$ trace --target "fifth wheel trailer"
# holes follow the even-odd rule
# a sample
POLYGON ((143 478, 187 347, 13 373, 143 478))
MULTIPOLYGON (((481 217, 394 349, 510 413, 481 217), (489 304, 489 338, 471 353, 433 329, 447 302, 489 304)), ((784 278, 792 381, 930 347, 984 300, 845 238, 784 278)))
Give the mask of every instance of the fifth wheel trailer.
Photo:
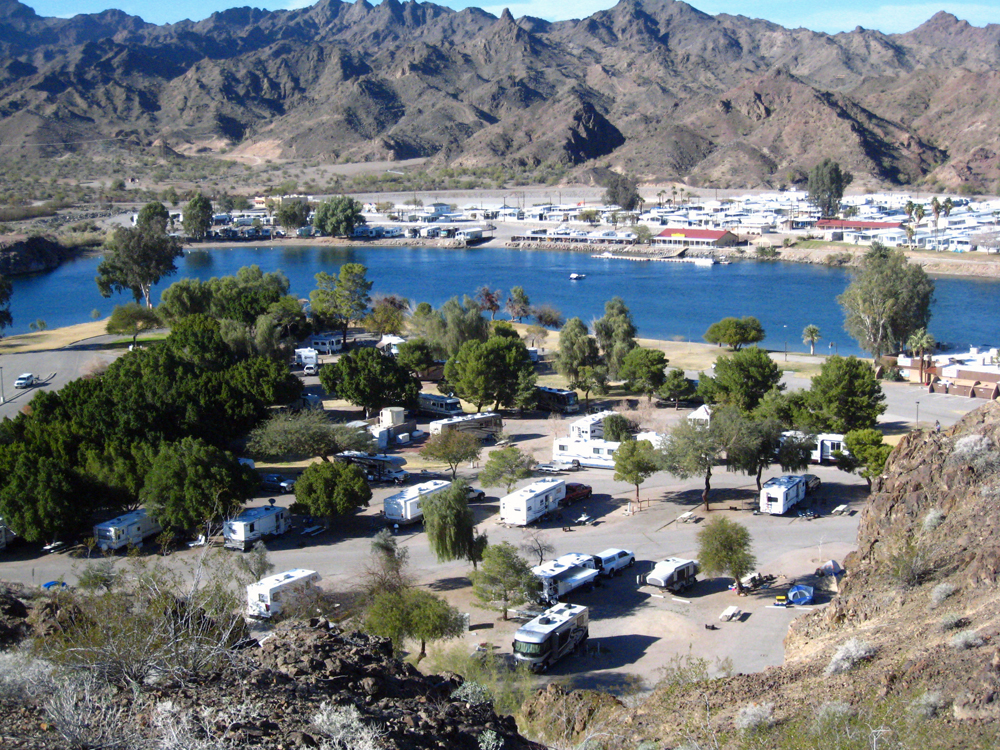
POLYGON ((386 498, 384 502, 384 512, 386 520, 398 524, 416 523, 423 518, 422 504, 426 499, 446 490, 451 485, 451 481, 441 480, 431 480, 405 489, 386 498))
POLYGON ((571 553, 533 568, 532 572, 539 580, 541 584, 540 600, 554 605, 563 596, 579 588, 593 588, 599 575, 593 556, 576 553, 571 553))
POLYGON ((807 487, 805 479, 801 476, 786 475, 769 479, 763 484, 760 496, 760 512, 775 515, 782 515, 805 498, 807 487))
POLYGON ((303 569, 295 569, 268 577, 247 586, 248 617, 269 618, 281 613, 284 609, 300 600, 313 591, 321 576, 315 571, 303 569))
POLYGON ((224 547, 246 551, 251 548, 256 541, 266 537, 282 535, 291 528, 291 516, 285 508, 277 506, 264 506, 246 509, 233 519, 224 523, 223 527, 224 541, 224 547))
POLYGON ((538 672, 542 671, 568 653, 583 646, 589 636, 589 610, 585 606, 569 604, 560 604, 547 610, 518 629, 514 634, 513 648, 515 659, 527 663, 532 670, 538 672))
POLYGON ((565 481, 555 478, 543 478, 500 499, 500 522, 517 526, 525 526, 558 509, 560 501, 565 497, 566 490, 565 481))
POLYGON ((153 518, 148 516, 145 509, 140 509, 102 523, 95 525, 93 529, 98 548, 104 551, 116 550, 129 545, 139 546, 145 538, 159 533, 162 529, 159 523, 153 518))

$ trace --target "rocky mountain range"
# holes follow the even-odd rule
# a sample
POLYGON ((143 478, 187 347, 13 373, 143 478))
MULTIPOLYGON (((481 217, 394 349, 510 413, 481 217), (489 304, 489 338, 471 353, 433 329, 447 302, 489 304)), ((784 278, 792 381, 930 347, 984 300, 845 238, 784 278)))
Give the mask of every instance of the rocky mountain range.
POLYGON ((237 7, 201 21, 158 26, 116 10, 64 19, 41 17, 17 0, 0 0, 0 158, 48 157, 124 143, 140 147, 167 146, 181 153, 341 162, 426 157, 433 166, 558 165, 575 168, 609 165, 647 179, 680 179, 703 186, 757 186, 796 182, 821 158, 833 157, 867 184, 936 183, 949 188, 992 189, 1000 176, 1000 124, 995 111, 1000 92, 1000 24, 978 28, 943 12, 907 34, 892 35, 861 28, 834 36, 734 15, 711 16, 677 0, 627 0, 584 19, 554 22, 504 13, 498 18, 474 7, 458 11, 429 3, 322 0, 305 9, 271 12, 237 7))

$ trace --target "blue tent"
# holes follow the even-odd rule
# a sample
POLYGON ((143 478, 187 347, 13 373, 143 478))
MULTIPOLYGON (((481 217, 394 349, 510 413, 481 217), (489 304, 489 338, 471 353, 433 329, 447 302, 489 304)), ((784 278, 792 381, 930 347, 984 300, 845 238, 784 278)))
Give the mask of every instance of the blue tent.
POLYGON ((814 588, 804 585, 796 585, 791 588, 788 593, 788 600, 791 604, 800 605, 806 605, 812 603, 814 594, 814 588))

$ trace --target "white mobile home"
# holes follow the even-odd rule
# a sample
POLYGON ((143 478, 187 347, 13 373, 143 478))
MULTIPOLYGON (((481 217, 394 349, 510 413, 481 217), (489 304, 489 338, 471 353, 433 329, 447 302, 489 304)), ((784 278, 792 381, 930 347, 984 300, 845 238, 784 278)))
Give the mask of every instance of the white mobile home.
POLYGON ((824 433, 815 436, 816 446, 811 455, 811 462, 821 464, 835 461, 834 453, 839 451, 846 454, 847 451, 844 445, 844 434, 824 433))
POLYGON ((451 485, 451 481, 439 480, 432 480, 405 489, 386 498, 384 502, 384 515, 388 521, 398 524, 416 523, 423 518, 422 504, 426 499, 446 490, 451 485))
POLYGON ((98 548, 103 551, 116 550, 129 545, 139 546, 145 538, 159 533, 162 529, 159 523, 153 518, 148 516, 145 509, 140 509, 94 526, 93 530, 98 548))
POLYGON ((775 515, 780 515, 786 512, 805 498, 807 486, 803 477, 787 475, 769 479, 764 483, 760 495, 760 512, 775 515))
POLYGON ((291 520, 289 512, 285 508, 277 506, 263 506, 244 510, 233 520, 225 522, 223 526, 224 546, 231 549, 248 550, 257 541, 266 537, 282 535, 291 528, 291 520))
POLYGON ((555 478, 544 478, 537 481, 500 499, 500 519, 502 523, 520 526, 525 526, 558 509, 560 500, 564 499, 566 490, 565 481, 555 478))
MULTIPOLYGON (((601 439, 590 439, 556 438, 553 443, 553 463, 561 463, 572 464, 576 462, 582 467, 614 469, 614 454, 621 442, 609 441, 601 439)), ((637 440, 646 440, 659 449, 667 438, 659 433, 651 432, 643 432, 635 436, 637 440)))
POLYGON ((583 605, 561 604, 551 608, 519 628, 514 635, 513 648, 515 659, 527 663, 532 670, 538 672, 542 671, 568 653, 582 646, 587 640, 589 633, 589 609, 583 605))
POLYGON ((269 618, 281 613, 284 609, 305 597, 314 590, 316 583, 321 579, 316 571, 301 569, 294 569, 289 571, 268 577, 247 586, 248 617, 269 618))
POLYGON ((576 553, 571 553, 532 568, 532 572, 539 580, 541 584, 540 599, 554 605, 559 598, 577 589, 585 587, 593 588, 599 575, 593 556, 576 553))

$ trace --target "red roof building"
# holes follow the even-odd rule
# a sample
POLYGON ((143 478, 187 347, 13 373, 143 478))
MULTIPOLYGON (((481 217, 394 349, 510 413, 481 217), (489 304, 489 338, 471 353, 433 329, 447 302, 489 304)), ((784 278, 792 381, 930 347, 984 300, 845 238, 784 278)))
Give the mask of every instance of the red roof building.
POLYGON ((727 230, 716 230, 677 228, 667 228, 651 239, 651 243, 658 246, 677 247, 723 247, 736 245, 739 241, 738 236, 727 230))

